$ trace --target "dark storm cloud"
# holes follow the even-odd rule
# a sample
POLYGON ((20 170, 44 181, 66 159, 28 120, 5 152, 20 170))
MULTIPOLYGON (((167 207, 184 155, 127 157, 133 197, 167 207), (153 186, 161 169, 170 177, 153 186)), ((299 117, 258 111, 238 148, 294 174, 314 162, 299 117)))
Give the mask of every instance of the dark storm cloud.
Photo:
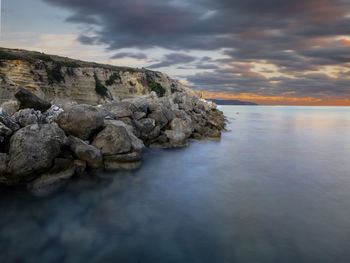
MULTIPOLYGON (((350 45, 335 41, 335 37, 341 38, 350 34, 350 1, 346 0, 219 0, 130 0, 126 1, 112 0, 43 0, 51 4, 69 9, 74 14, 67 21, 95 27, 88 34, 82 33, 78 40, 85 44, 106 44, 109 50, 117 50, 123 48, 135 48, 142 49, 156 47, 179 51, 204 50, 224 50, 229 59, 219 61, 209 57, 201 61, 183 56, 171 54, 158 63, 150 65, 154 68, 190 63, 196 69, 213 69, 211 77, 220 79, 220 89, 233 90, 229 87, 242 87, 241 82, 251 82, 246 87, 266 92, 272 92, 286 90, 300 94, 310 94, 310 85, 322 87, 326 96, 332 90, 340 96, 348 95, 347 91, 337 87, 341 84, 349 85, 345 74, 338 80, 327 78, 318 78, 299 73, 305 71, 317 71, 320 66, 337 65, 349 68, 349 53, 350 45), (219 68, 232 61, 246 63, 260 61, 276 65, 281 72, 294 75, 294 81, 286 79, 282 81, 279 88, 267 81, 253 78, 246 80, 239 75, 225 76, 220 75, 219 68), (307 87, 300 83, 308 83, 307 87)), ((207 72, 189 78, 197 85, 204 82, 197 77, 205 77, 207 72)), ((206 76, 206 83, 212 83, 206 76)))
POLYGON ((185 54, 177 53, 172 53, 165 55, 162 61, 162 62, 157 63, 147 66, 150 68, 154 68, 154 69, 158 68, 167 67, 180 64, 186 64, 192 62, 196 60, 196 57, 185 54))
POLYGON ((121 53, 117 53, 110 58, 112 59, 128 58, 126 57, 130 58, 133 58, 139 60, 147 59, 147 55, 143 53, 126 52, 119 52, 121 53))

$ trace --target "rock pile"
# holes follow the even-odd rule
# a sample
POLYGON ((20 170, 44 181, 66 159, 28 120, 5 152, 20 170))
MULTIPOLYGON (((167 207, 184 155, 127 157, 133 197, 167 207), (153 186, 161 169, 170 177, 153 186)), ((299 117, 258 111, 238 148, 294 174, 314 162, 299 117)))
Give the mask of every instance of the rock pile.
POLYGON ((186 146, 190 138, 199 139, 211 137, 220 137, 222 131, 225 127, 225 119, 222 112, 216 109, 216 105, 201 99, 187 92, 176 92, 169 96, 159 98, 155 93, 111 102, 98 106, 70 103, 64 109, 40 99, 28 91, 20 88, 16 95, 18 102, 7 102, 6 105, 19 105, 19 109, 15 112, 8 113, 5 109, 0 108, 0 185, 24 185, 32 190, 45 191, 51 185, 76 175, 82 175, 88 172, 99 170, 133 169, 140 166, 144 146, 168 148, 186 146))

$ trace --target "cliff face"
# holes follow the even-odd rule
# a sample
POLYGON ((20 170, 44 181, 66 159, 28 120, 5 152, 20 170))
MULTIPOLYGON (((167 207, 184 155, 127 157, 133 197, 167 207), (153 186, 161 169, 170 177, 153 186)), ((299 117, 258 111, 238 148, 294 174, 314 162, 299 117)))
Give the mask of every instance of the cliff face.
POLYGON ((151 91, 155 91, 159 96, 168 95, 174 92, 187 90, 186 88, 177 81, 171 79, 166 75, 162 73, 143 69, 136 69, 124 67, 118 67, 107 65, 86 62, 35 52, 0 48, 0 103, 14 98, 14 94, 18 87, 23 87, 29 90, 38 96, 49 101, 56 99, 68 99, 81 103, 95 105, 118 98, 123 98, 132 96, 149 94, 151 91))

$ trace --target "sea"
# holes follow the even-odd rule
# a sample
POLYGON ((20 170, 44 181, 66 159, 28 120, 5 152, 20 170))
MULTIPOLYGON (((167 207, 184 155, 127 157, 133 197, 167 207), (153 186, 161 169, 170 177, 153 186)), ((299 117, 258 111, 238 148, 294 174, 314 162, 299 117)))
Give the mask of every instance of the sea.
POLYGON ((188 148, 166 150, 158 149, 146 149, 142 166, 136 171, 105 173, 90 177, 71 180, 60 188, 46 196, 37 196, 22 190, 0 190, 0 262, 59 263, 112 262, 129 263, 192 263, 310 262, 350 263, 350 107, 236 106, 221 106, 228 120, 227 131, 223 133, 221 140, 191 141, 188 148))

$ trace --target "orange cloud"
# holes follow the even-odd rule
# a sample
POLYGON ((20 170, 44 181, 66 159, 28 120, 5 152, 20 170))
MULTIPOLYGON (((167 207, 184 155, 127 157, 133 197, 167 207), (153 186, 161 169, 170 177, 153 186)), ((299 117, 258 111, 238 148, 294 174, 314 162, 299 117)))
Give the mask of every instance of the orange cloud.
POLYGON ((236 94, 221 92, 212 92, 206 91, 203 96, 207 99, 223 99, 230 100, 228 99, 236 100, 240 100, 253 102, 262 105, 286 105, 307 106, 350 106, 350 99, 325 98, 301 97, 274 96, 263 96, 261 95, 244 93, 236 94))

